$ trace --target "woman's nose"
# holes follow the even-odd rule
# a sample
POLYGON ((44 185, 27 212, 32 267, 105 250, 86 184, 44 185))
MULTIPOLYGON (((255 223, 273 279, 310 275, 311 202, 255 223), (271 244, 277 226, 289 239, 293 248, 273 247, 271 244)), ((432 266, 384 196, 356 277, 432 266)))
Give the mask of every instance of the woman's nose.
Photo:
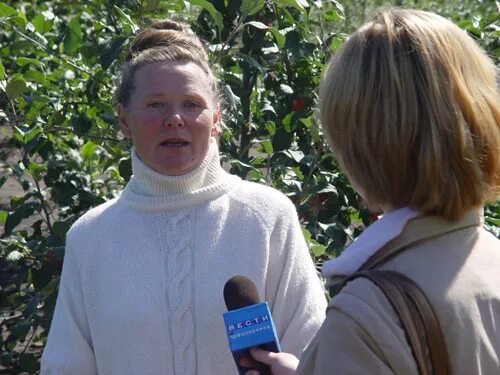
POLYGON ((184 122, 183 118, 179 112, 175 111, 175 113, 168 114, 164 121, 164 125, 168 127, 180 127, 184 126, 184 122))

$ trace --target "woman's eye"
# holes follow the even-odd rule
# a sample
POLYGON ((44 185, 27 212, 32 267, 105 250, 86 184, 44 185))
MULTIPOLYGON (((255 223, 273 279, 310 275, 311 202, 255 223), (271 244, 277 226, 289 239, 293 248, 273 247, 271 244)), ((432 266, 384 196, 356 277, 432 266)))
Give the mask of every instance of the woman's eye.
POLYGON ((152 102, 147 104, 147 107, 152 108, 160 108, 164 106, 164 103, 162 102, 152 102))
POLYGON ((188 101, 184 103, 184 107, 190 110, 200 109, 202 105, 194 101, 188 101))

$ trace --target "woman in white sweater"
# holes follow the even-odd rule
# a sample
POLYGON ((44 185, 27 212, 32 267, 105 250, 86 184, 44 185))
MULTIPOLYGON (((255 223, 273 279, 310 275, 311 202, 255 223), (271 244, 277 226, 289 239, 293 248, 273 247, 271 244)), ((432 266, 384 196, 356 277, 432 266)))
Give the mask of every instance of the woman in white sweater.
POLYGON ((283 350, 299 355, 317 331, 324 316, 326 300, 301 232, 294 206, 283 194, 271 188, 242 180, 227 173, 221 168, 216 140, 220 118, 216 81, 208 65, 206 53, 199 39, 180 23, 165 20, 141 30, 130 46, 117 96, 120 126, 124 135, 133 141, 132 160, 133 176, 119 197, 91 210, 77 221, 68 233, 63 271, 54 318, 42 360, 42 374, 236 374, 236 368, 228 347, 222 315, 226 309, 222 293, 225 282, 234 275, 245 275, 255 282, 262 298, 269 302, 283 350))

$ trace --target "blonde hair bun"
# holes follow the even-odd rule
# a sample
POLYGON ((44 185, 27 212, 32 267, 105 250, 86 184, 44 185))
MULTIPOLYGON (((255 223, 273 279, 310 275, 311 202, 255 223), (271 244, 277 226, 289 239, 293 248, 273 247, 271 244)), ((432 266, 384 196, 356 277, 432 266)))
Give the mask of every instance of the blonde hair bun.
POLYGON ((186 25, 180 22, 174 20, 168 19, 164 19, 166 20, 155 20, 149 27, 154 29, 161 30, 173 30, 181 32, 188 32, 189 29, 186 26, 186 25))

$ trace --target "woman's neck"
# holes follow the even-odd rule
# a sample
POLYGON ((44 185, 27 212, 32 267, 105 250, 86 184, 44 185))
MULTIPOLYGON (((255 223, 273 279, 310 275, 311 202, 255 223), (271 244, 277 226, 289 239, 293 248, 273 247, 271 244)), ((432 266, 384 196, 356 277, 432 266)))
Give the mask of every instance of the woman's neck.
POLYGON ((131 187, 136 194, 151 197, 169 197, 177 195, 188 194, 213 184, 219 182, 225 173, 220 165, 218 150, 216 140, 212 137, 207 154, 200 164, 188 173, 182 175, 174 176, 161 174, 148 166, 142 161, 134 150, 132 150, 132 168, 133 176, 131 180, 131 187))

